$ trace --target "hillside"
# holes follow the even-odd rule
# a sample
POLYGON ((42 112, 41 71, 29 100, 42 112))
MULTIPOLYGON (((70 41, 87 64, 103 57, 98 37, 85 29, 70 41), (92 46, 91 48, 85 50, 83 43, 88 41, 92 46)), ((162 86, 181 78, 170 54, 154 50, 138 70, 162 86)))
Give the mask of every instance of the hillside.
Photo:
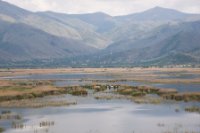
POLYGON ((58 13, 49 11, 45 12, 31 12, 20 8, 6 2, 0 1, 0 57, 1 67, 8 66, 25 66, 25 63, 36 66, 52 66, 56 65, 65 66, 88 67, 93 66, 97 67, 110 66, 124 66, 157 65, 180 64, 200 64, 200 39, 200 14, 189 14, 170 9, 160 7, 156 7, 140 13, 136 13, 127 15, 114 17, 101 12, 85 14, 70 14, 58 13))

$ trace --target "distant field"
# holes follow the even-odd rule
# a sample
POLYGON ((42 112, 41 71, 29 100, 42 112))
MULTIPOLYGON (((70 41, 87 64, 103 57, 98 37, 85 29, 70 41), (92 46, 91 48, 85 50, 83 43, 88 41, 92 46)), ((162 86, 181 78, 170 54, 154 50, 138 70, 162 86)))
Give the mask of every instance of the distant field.
POLYGON ((184 72, 195 73, 199 73, 200 75, 200 68, 57 68, 55 69, 0 69, 0 76, 20 75, 25 74, 42 74, 59 73, 78 73, 82 72, 87 73, 101 72, 118 73, 129 72, 134 73, 138 72, 142 73, 155 71, 166 72, 184 72))

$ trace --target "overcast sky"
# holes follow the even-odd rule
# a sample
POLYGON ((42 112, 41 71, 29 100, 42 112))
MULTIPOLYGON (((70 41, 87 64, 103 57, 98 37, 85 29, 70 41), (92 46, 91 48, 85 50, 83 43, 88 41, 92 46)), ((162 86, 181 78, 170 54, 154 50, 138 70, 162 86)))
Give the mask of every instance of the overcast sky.
POLYGON ((97 12, 101 11, 114 16, 128 14, 143 11, 150 8, 157 6, 176 9, 184 12, 193 13, 200 13, 200 0, 3 0, 12 3, 26 9, 33 11, 47 11, 47 10, 66 13, 86 13, 97 12))

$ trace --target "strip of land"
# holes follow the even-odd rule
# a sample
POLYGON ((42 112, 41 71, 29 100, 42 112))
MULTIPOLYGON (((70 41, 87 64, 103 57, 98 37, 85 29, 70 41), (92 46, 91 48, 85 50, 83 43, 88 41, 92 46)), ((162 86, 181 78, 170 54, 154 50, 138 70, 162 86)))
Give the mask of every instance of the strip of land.
MULTIPOLYGON (((116 81, 121 81, 125 80, 130 81, 147 82, 152 83, 173 83, 173 84, 177 83, 188 84, 193 83, 200 84, 200 68, 61 68, 57 69, 0 69, 0 86, 2 84, 1 80, 5 80, 5 77, 23 76, 27 75, 50 74, 70 74, 81 73, 92 74, 105 75, 109 75, 113 77, 111 80, 116 81), (186 79, 180 77, 185 75, 196 75, 196 77, 188 78, 186 79), (172 78, 175 77, 177 78, 172 78)), ((86 79, 89 80, 94 80, 92 79, 86 79)), ((82 80, 81 77, 80 80, 82 80)))

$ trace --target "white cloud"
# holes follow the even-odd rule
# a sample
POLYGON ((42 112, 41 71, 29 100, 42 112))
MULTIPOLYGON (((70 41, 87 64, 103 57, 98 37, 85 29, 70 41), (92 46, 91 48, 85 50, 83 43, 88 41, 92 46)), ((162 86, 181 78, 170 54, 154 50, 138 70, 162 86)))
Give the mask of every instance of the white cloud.
POLYGON ((119 15, 128 14, 136 12, 139 12, 153 7, 158 6, 176 9, 184 12, 195 13, 200 13, 200 0, 3 0, 14 4, 15 4, 23 8, 33 11, 44 11, 49 10, 58 12, 71 13, 80 13, 97 12, 99 11, 107 13, 111 15, 119 15))

